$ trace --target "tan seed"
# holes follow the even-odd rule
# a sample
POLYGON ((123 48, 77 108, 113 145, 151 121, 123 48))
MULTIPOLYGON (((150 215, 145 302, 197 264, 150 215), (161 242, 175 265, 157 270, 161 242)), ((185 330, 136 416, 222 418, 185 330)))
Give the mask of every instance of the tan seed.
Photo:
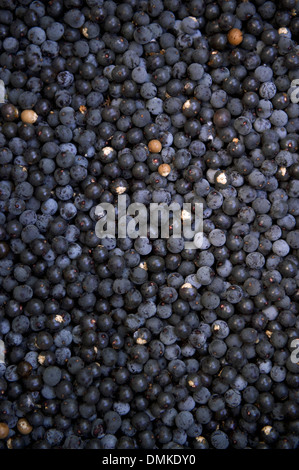
POLYGON ((152 140, 151 140, 148 145, 148 148, 151 153, 159 153, 161 151, 162 147, 162 145, 160 141, 156 139, 152 140))
POLYGON ((9 428, 7 424, 3 422, 1 422, 0 425, 0 439, 4 439, 8 436, 9 432, 9 428))
POLYGON ((25 418, 20 418, 17 424, 17 428, 20 433, 24 435, 30 434, 31 433, 33 428, 32 427, 29 423, 25 418))
POLYGON ((35 123, 38 118, 38 115, 32 110, 23 110, 21 114, 21 120, 25 123, 31 124, 35 123))
POLYGON ((162 164, 158 167, 158 171, 161 176, 166 177, 168 176, 171 171, 171 169, 170 165, 166 164, 162 164))
POLYGON ((228 42, 232 45, 239 45, 243 40, 243 34, 241 30, 237 28, 234 28, 229 31, 227 36, 228 40, 228 42))

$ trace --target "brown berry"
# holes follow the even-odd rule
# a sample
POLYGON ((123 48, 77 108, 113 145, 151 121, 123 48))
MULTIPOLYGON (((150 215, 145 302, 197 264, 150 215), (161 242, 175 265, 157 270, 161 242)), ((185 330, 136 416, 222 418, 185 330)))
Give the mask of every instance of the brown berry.
POLYGON ((160 141, 156 139, 152 140, 151 140, 148 145, 148 148, 151 153, 159 153, 161 151, 162 147, 162 145, 160 141))
POLYGON ((168 176, 171 171, 171 169, 170 165, 166 164, 161 164, 160 166, 159 164, 158 171, 160 175, 165 177, 168 176))
POLYGON ((0 242, 0 259, 1 259, 5 258, 8 254, 9 252, 9 245, 5 242, 0 242))
POLYGON ((24 435, 31 433, 33 428, 32 427, 29 423, 25 418, 20 418, 17 424, 17 428, 20 433, 24 435))
POLYGON ((227 36, 229 44, 237 46, 243 41, 243 34, 241 30, 237 28, 234 28, 229 31, 227 36))
POLYGON ((28 123, 31 124, 35 123, 38 118, 38 115, 32 110, 23 110, 21 114, 21 119, 24 123, 28 123))
POLYGON ((9 103, 6 103, 1 106, 1 113, 5 121, 11 122, 15 120, 19 116, 19 112, 17 108, 13 105, 9 103))
POLYGON ((21 361, 18 365, 16 371, 19 376, 24 377, 28 377, 30 374, 32 370, 32 366, 29 362, 25 361, 21 361))
POLYGON ((6 439, 7 435, 8 437, 9 432, 9 428, 7 424, 3 422, 1 422, 0 425, 0 439, 6 439))

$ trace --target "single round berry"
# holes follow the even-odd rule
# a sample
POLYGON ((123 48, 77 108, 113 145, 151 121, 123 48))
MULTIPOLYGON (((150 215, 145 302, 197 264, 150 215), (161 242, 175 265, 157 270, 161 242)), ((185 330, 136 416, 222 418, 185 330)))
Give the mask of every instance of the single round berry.
POLYGON ((0 425, 0 439, 6 439, 9 434, 10 430, 8 425, 4 422, 1 422, 0 425))
POLYGON ((151 153, 160 153, 162 149, 162 145, 160 141, 155 139, 153 140, 151 140, 148 144, 148 148, 151 153))
POLYGON ((19 432, 23 435, 26 435, 31 433, 33 429, 33 428, 25 418, 22 418, 18 420, 17 424, 17 428, 19 432))
POLYGON ((165 163, 166 164, 163 164, 159 165, 158 170, 158 171, 161 176, 166 177, 170 174, 171 170, 171 169, 170 165, 165 163))
POLYGON ((243 40, 243 33, 240 29, 236 28, 233 28, 228 32, 227 37, 228 41, 231 45, 238 46, 243 40))
POLYGON ((38 117, 38 115, 34 112, 36 111, 30 110, 23 110, 25 111, 22 111, 20 118, 21 117, 22 122, 29 124, 33 124, 37 121, 38 117))

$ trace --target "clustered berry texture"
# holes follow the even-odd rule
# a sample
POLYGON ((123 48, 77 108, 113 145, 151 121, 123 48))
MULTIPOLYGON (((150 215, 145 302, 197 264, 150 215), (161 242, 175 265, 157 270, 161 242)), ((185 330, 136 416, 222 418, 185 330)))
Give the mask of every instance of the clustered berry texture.
POLYGON ((298 337, 299 163, 298 146, 299 108, 296 90, 299 80, 299 5, 297 0, 264 1, 208 0, 50 0, 0 0, 0 78, 5 84, 6 98, 0 109, 0 448, 156 449, 297 448, 299 440, 299 364, 292 344, 298 337), (96 206, 105 201, 116 205, 118 194, 125 194, 128 203, 203 203, 203 248, 185 250, 183 238, 100 239, 95 235, 96 206))

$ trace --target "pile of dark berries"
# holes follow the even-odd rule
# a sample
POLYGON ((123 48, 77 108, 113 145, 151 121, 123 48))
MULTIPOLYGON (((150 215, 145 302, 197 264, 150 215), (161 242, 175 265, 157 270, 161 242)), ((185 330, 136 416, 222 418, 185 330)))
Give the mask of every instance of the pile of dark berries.
POLYGON ((0 448, 29 448, 148 449, 261 448, 292 449, 299 446, 299 360, 293 345, 299 337, 299 156, 298 152, 299 130, 299 1, 173 0, 0 0, 0 78, 5 84, 6 97, 0 111, 0 448), (204 237, 202 249, 184 249, 184 239, 171 238, 100 239, 95 235, 96 206, 104 202, 116 205, 119 191, 126 195, 128 203, 202 203, 204 207, 204 237))

